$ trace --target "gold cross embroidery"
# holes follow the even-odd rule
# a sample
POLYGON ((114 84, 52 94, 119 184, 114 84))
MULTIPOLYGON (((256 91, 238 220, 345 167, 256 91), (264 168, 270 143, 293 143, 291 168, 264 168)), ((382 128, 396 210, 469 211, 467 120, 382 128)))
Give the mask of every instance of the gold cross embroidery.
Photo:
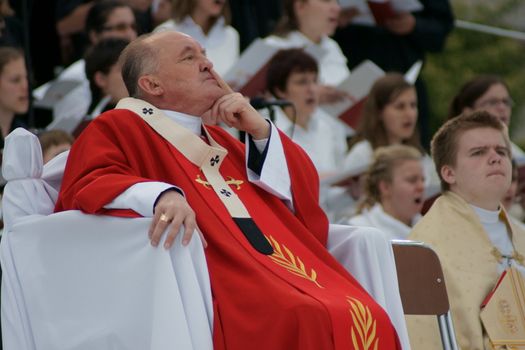
MULTIPOLYGON (((230 185, 234 185, 236 190, 240 190, 243 183, 243 180, 237 180, 230 176, 227 176, 226 184, 230 185)), ((205 188, 210 189, 211 189, 211 184, 207 181, 203 180, 200 176, 200 174, 197 174, 197 178, 194 180, 198 183, 202 184, 205 188)))

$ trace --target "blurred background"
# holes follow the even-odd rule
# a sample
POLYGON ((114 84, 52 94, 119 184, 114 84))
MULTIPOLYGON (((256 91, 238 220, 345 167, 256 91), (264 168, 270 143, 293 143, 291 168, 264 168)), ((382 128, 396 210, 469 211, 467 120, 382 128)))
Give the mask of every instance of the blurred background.
POLYGON ((448 38, 445 49, 439 54, 428 53, 426 65, 422 73, 427 83, 430 101, 430 122, 433 133, 441 125, 446 116, 449 102, 456 92, 458 86, 472 77, 481 73, 493 73, 501 75, 508 84, 515 104, 511 121, 510 133, 513 140, 523 148, 525 144, 525 0, 497 0, 493 1, 479 0, 451 0, 456 20, 456 27, 448 38))

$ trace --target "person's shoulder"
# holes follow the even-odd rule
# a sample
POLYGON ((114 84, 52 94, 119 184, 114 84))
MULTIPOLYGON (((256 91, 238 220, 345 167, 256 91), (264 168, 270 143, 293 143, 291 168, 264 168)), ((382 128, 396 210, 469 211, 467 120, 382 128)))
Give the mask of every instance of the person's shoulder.
POLYGON ((273 34, 268 36, 263 39, 265 43, 283 48, 291 46, 290 45, 289 40, 284 36, 280 36, 273 34))
POLYGON ((362 153, 365 152, 371 155, 373 152, 372 146, 370 142, 368 140, 364 139, 360 141, 359 141, 353 145, 353 146, 350 150, 350 152, 362 153))
POLYGON ((359 214, 350 218, 347 222, 348 225, 357 226, 368 226, 373 227, 373 225, 368 215, 368 211, 366 210, 359 214))
POLYGON ((174 19, 170 19, 160 24, 156 27, 154 28, 153 32, 157 32, 171 30, 177 30, 178 27, 176 22, 174 19))
POLYGON ((58 77, 59 80, 70 80, 83 81, 87 79, 85 73, 85 61, 84 59, 80 59, 73 63, 62 71, 58 77))
POLYGON ((331 37, 325 36, 322 40, 323 45, 325 45, 326 46, 342 52, 338 43, 333 39, 331 37))
POLYGON ((230 37, 234 37, 239 38, 239 34, 238 32, 235 28, 230 25, 226 25, 224 28, 225 32, 226 35, 230 37))
POLYGON ((93 119, 93 123, 98 124, 103 124, 121 126, 125 128, 129 127, 133 121, 138 121, 142 119, 132 111, 127 109, 115 108, 116 109, 111 109, 100 114, 100 115, 93 119))

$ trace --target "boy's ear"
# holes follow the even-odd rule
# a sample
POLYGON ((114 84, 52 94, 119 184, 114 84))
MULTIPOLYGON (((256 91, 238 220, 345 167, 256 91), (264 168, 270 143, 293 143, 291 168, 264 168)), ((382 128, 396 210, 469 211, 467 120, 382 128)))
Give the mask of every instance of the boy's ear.
POLYGON ((440 170, 441 176, 445 182, 446 182, 450 185, 455 184, 456 182, 455 176, 455 172, 453 168, 452 167, 448 165, 445 165, 441 167, 441 172, 440 170))

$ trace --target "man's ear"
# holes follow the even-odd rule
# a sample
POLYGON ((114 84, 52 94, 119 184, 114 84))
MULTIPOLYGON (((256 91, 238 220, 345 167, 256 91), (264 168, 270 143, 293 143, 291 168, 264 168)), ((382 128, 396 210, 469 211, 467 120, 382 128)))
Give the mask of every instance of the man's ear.
POLYGON ((138 85, 141 89, 141 90, 150 95, 157 96, 161 95, 164 91, 159 81, 155 76, 149 75, 142 75, 138 80, 138 85))
POLYGON ((450 185, 455 184, 456 180, 455 177, 455 173, 454 169, 450 166, 449 165, 445 165, 441 167, 441 172, 440 170, 441 176, 445 182, 446 182, 450 185))

